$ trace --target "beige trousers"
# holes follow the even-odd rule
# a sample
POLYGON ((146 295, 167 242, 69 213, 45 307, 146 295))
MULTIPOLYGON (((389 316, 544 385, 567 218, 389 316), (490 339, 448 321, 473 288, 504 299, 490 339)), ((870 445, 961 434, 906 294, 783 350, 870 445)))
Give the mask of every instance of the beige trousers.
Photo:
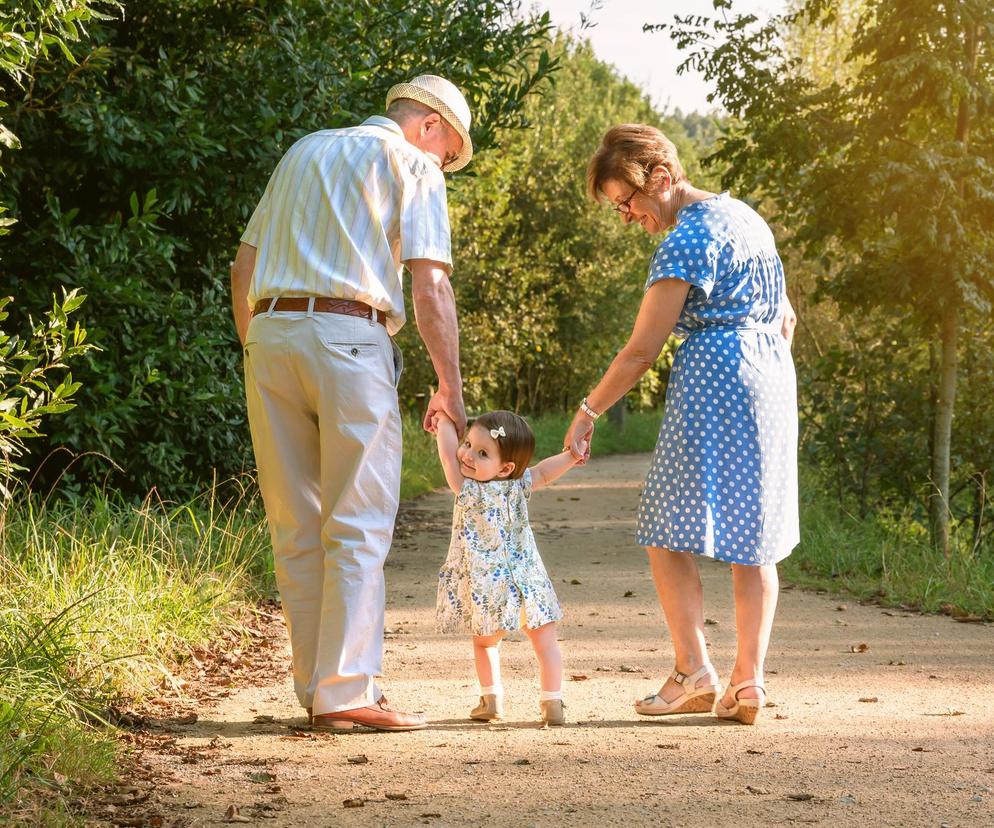
POLYGON ((275 312, 252 318, 243 351, 249 420, 262 493, 273 545, 276 578, 290 634, 295 690, 301 705, 321 714, 373 704, 381 696, 373 677, 381 675, 385 600, 383 565, 390 546, 398 504, 402 444, 396 385, 401 368, 400 354, 382 325, 361 318, 329 313, 275 312))

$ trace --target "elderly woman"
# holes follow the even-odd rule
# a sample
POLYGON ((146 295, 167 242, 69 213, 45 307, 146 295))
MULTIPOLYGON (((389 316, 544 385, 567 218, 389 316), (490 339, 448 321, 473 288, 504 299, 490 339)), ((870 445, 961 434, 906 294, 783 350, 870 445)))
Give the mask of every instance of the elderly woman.
POLYGON ((797 434, 796 389, 790 344, 795 318, 786 295, 783 270, 769 226, 752 208, 725 193, 715 194, 694 187, 685 176, 672 143, 652 125, 626 124, 609 129, 586 171, 590 197, 610 203, 626 224, 637 223, 649 234, 667 233, 651 258, 645 291, 631 337, 580 406, 564 442, 579 457, 582 441, 591 439, 596 418, 625 394, 654 363, 671 333, 684 338, 673 363, 658 441, 641 498, 637 527, 637 542, 646 548, 657 593, 673 640, 676 668, 655 694, 636 703, 637 712, 651 716, 713 711, 718 717, 753 724, 765 697, 763 670, 778 596, 777 565, 798 542, 796 451, 797 434), (702 588, 695 555, 731 563, 737 629, 737 655, 725 694, 706 650, 702 588))

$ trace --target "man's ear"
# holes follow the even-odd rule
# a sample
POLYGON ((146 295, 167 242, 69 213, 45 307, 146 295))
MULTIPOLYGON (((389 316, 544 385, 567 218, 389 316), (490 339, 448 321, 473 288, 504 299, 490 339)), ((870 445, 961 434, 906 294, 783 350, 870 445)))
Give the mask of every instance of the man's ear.
POLYGON ((421 128, 422 134, 426 133, 439 127, 441 120, 441 116, 435 111, 423 118, 421 128))
POLYGON ((512 462, 506 462, 501 467, 497 474, 497 478, 501 479, 505 479, 511 475, 516 470, 516 464, 512 462))

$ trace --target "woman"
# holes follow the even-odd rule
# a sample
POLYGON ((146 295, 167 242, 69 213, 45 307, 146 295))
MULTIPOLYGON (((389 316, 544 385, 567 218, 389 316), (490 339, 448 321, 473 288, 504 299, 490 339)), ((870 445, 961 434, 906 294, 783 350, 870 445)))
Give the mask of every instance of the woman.
POLYGON ((656 588, 675 649, 675 669, 656 694, 636 703, 637 713, 652 715, 714 711, 717 716, 752 725, 765 698, 763 671, 778 595, 777 565, 798 542, 796 453, 797 429, 795 374, 789 348, 795 319, 786 295, 783 271, 771 232, 761 217, 743 202, 696 188, 686 178, 673 145, 656 127, 628 123, 609 130, 586 170, 589 196, 610 202, 626 224, 637 223, 650 235, 669 231, 651 259, 645 292, 631 337, 579 408, 564 442, 576 456, 593 434, 594 420, 625 394, 654 363, 671 332, 685 339, 674 359, 659 438, 640 502, 637 539, 646 548, 656 588), (737 657, 724 695, 705 646, 703 596, 695 555, 731 563, 737 630, 737 657))

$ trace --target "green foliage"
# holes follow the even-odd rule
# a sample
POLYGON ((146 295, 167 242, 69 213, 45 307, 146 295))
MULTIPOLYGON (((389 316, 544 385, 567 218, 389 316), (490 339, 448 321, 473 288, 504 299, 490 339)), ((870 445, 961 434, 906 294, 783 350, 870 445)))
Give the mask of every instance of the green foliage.
MULTIPOLYGON (((581 396, 598 379, 629 334, 641 298, 648 260, 655 243, 636 226, 626 227, 608 207, 591 203, 585 195, 585 169, 605 130, 620 122, 643 121, 657 124, 674 140, 693 180, 706 187, 710 182, 700 173, 697 154, 680 121, 654 111, 642 92, 594 57, 589 46, 572 43, 561 38, 554 51, 561 64, 553 89, 529 99, 524 110, 533 128, 503 137, 502 151, 480 160, 475 179, 459 181, 450 198, 455 262, 452 280, 459 308, 465 391, 468 406, 480 409, 502 407, 533 413, 573 409, 581 396)), ((419 356, 409 359, 401 390, 408 398, 434 379, 412 326, 401 333, 401 345, 419 356)), ((633 402, 650 406, 659 402, 660 375, 669 369, 665 358, 633 395, 633 402)))
MULTIPOLYGON (((16 472, 24 470, 14 461, 23 454, 26 439, 41 437, 40 428, 42 419, 49 415, 62 413, 74 407, 70 400, 80 387, 69 372, 68 363, 91 350, 93 346, 85 342, 86 333, 77 322, 71 326, 68 317, 82 305, 84 297, 74 290, 64 294, 62 302, 55 300, 44 321, 31 324, 27 338, 8 334, 0 327, 0 506, 10 498, 12 480, 16 472)), ((6 320, 12 297, 0 298, 0 324, 6 320)), ((3 522, 0 512, 0 528, 3 522)))
MULTIPOLYGON (((129 7, 123 18, 90 22, 91 45, 71 47, 78 65, 69 77, 42 60, 35 67, 35 82, 22 90, 8 83, 10 122, 24 145, 0 190, 21 225, 0 244, 11 288, 28 307, 59 284, 88 291, 87 325, 101 349, 77 375, 83 385, 74 417, 54 425, 36 457, 59 445, 83 455, 69 473, 78 480, 103 480, 109 456, 125 470, 113 481, 135 493, 157 486, 169 491, 186 491, 218 469, 223 473, 241 470, 250 460, 241 378, 240 355, 230 318, 227 271, 241 231, 278 159, 294 140, 314 130, 351 124, 380 111, 390 85, 425 70, 445 74, 465 90, 474 112, 474 140, 483 158, 498 132, 526 124, 523 101, 556 67, 542 51, 549 27, 548 16, 523 15, 516 0, 470 0, 354 2, 350 0, 169 0, 129 7)), ((46 481, 60 471, 50 463, 41 474, 46 481)))

